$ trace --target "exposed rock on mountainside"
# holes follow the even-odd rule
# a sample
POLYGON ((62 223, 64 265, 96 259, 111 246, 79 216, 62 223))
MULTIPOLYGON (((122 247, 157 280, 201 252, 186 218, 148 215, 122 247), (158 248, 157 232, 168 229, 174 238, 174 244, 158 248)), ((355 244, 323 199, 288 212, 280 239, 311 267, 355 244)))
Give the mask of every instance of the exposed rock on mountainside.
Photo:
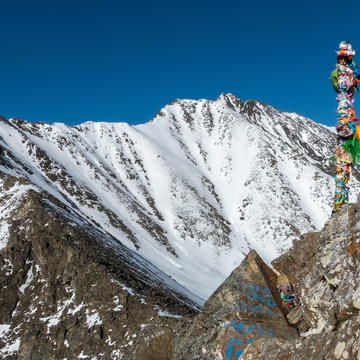
POLYGON ((207 359, 238 359, 243 352, 247 345, 265 335, 289 339, 299 338, 296 330, 288 324, 284 315, 285 311, 273 283, 276 282, 276 276, 268 266, 264 264, 255 251, 251 251, 246 257, 241 264, 212 295, 206 302, 204 306, 204 312, 199 315, 188 323, 183 325, 177 332, 175 340, 174 359, 184 360, 207 359))
MULTIPOLYGON (((223 94, 215 101, 177 100, 166 106, 147 124, 135 126, 118 123, 86 123, 73 127, 60 124, 29 123, 20 119, 0 120, 0 170, 11 175, 20 176, 56 197, 85 221, 99 223, 104 234, 109 234, 165 272, 191 291, 205 299, 212 293, 241 261, 250 249, 254 249, 268 262, 290 247, 291 241, 303 233, 319 230, 331 212, 333 187, 331 164, 326 160, 330 155, 336 137, 332 130, 294 113, 285 113, 253 100, 244 102, 230 94, 223 94)), ((357 180, 353 182, 351 194, 360 188, 357 180)))
POLYGON ((113 359, 144 359, 148 344, 152 339, 166 335, 171 341, 178 316, 190 317, 197 313, 199 307, 187 296, 195 297, 145 260, 125 248, 115 239, 101 232, 95 224, 84 221, 77 213, 46 192, 42 192, 25 180, 0 174, 1 233, 0 252, 0 359, 74 359, 78 358, 113 359))

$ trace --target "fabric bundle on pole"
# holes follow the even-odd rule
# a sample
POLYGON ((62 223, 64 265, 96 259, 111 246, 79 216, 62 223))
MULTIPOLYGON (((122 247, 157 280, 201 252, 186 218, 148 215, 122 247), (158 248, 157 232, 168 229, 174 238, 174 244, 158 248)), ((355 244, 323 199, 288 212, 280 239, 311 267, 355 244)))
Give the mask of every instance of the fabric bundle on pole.
POLYGON ((337 55, 337 61, 336 68, 331 74, 330 80, 335 90, 338 94, 337 98, 338 104, 337 112, 338 114, 338 122, 336 126, 336 130, 338 134, 336 147, 331 158, 336 164, 336 173, 335 196, 333 213, 338 211, 343 204, 348 202, 348 198, 349 188, 346 183, 351 179, 360 156, 360 130, 353 106, 355 92, 359 90, 357 88, 360 77, 360 72, 354 60, 355 52, 349 42, 342 41, 339 46, 339 51, 336 51, 337 55))

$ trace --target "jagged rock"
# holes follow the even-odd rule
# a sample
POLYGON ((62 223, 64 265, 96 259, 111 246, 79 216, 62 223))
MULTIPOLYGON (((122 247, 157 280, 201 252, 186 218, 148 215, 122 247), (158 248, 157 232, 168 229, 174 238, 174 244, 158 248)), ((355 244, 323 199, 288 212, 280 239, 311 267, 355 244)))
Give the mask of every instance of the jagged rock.
POLYGON ((319 250, 316 254, 315 261, 310 272, 304 280, 298 280, 301 285, 301 294, 302 302, 312 314, 314 319, 312 326, 316 332, 329 331, 337 328, 340 322, 350 318, 358 313, 358 309, 354 306, 354 302, 360 297, 360 281, 359 274, 360 268, 358 265, 360 258, 359 252, 360 244, 360 240, 359 236, 360 232, 359 224, 360 216, 360 203, 344 206, 341 211, 333 216, 331 220, 327 222, 319 238, 319 250))
POLYGON ((113 238, 105 235, 91 223, 87 223, 57 199, 45 192, 41 192, 25 180, 0 173, 0 205, 8 227, 1 227, 0 256, 0 358, 26 360, 90 358, 103 359, 129 359, 145 353, 150 340, 166 333, 172 336, 179 320, 171 315, 189 318, 197 313, 198 306, 186 296, 188 292, 146 261, 125 248, 113 238))
POLYGON ((293 339, 298 337, 297 331, 288 324, 282 310, 282 303, 274 286, 275 275, 271 270, 260 258, 255 251, 251 251, 246 257, 241 264, 210 297, 204 305, 204 312, 181 327, 175 338, 174 359, 184 359, 188 360, 203 359, 237 359, 248 344, 265 335, 273 337, 281 337, 293 339))
POLYGON ((245 350, 240 358, 242 360, 310 360, 358 360, 360 357, 360 343, 359 339, 360 333, 360 322, 359 317, 356 317, 343 323, 337 331, 311 335, 303 339, 290 340, 286 340, 279 338, 263 338, 249 345, 245 350))
POLYGON ((311 315, 307 309, 300 304, 297 306, 291 311, 287 314, 287 318, 290 324, 294 325, 295 326, 299 333, 304 333, 309 330, 310 326, 311 328, 312 319, 311 315))
POLYGON ((297 290, 298 282, 304 279, 311 271, 315 261, 315 255, 319 249, 318 240, 320 236, 319 232, 311 233, 304 234, 297 240, 293 240, 293 246, 285 253, 271 262, 274 268, 284 274, 289 281, 297 290))
POLYGON ((260 339, 247 347, 240 359, 260 359, 273 360, 278 359, 299 360, 312 359, 316 360, 335 359, 360 359, 360 276, 360 203, 358 198, 358 203, 346 205, 327 222, 321 232, 304 238, 298 242, 294 242, 294 247, 288 252, 272 262, 277 269, 287 275, 296 285, 301 297, 301 305, 288 314, 289 321, 297 326, 300 332, 310 325, 310 329, 302 339, 291 340, 276 338, 266 338, 260 339))

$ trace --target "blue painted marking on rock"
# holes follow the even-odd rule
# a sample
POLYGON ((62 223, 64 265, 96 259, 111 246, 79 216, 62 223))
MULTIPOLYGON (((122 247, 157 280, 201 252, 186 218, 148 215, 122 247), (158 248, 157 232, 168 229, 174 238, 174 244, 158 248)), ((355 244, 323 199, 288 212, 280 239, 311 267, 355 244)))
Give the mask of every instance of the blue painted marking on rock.
POLYGON ((237 291, 242 297, 240 304, 236 299, 235 302, 236 306, 242 311, 250 311, 254 313, 258 311, 263 315, 267 309, 269 318, 273 318, 273 313, 270 307, 278 307, 272 296, 270 290, 266 288, 262 288, 258 285, 250 283, 244 282, 240 285, 241 289, 237 291), (253 305, 252 302, 257 300, 262 303, 258 305, 253 305), (245 292, 245 299, 243 296, 245 292))
MULTIPOLYGON (((229 341, 229 342, 225 356, 225 359, 230 359, 232 354, 233 354, 233 344, 240 344, 244 343, 240 340, 234 338, 230 338, 229 341)), ((237 355, 240 351, 240 354, 244 351, 242 350, 235 352, 235 354, 238 358, 238 355, 237 355)))
MULTIPOLYGON (((229 323, 224 323, 223 327, 224 326, 225 330, 229 328, 232 328, 243 336, 250 335, 251 332, 255 331, 257 336, 261 337, 265 335, 269 335, 271 337, 275 337, 275 336, 272 330, 264 330, 259 326, 254 324, 246 325, 241 322, 240 322, 233 320, 229 323), (245 330, 246 327, 246 332, 245 330)), ((255 341, 251 339, 250 339, 250 340, 255 341)))
MULTIPOLYGON (((235 299, 235 306, 242 311, 249 313, 254 313, 259 312, 264 315, 267 310, 269 318, 274 318, 273 307, 278 307, 272 296, 271 291, 256 284, 247 282, 240 282, 238 285, 241 290, 237 290, 237 293, 241 296, 235 299)), ((237 359, 241 356, 244 350, 235 350, 237 345, 243 344, 242 348, 252 343, 256 339, 267 335, 273 338, 276 337, 271 329, 263 329, 264 326, 256 323, 246 324, 240 321, 232 320, 228 323, 223 325, 225 329, 232 328, 244 337, 243 341, 231 337, 228 342, 225 357, 228 360, 235 355, 237 359)))
POLYGON ((263 302, 263 303, 265 302, 263 297, 261 295, 261 297, 257 294, 259 293, 261 289, 260 289, 259 285, 249 285, 248 288, 249 292, 245 295, 251 300, 259 300, 263 302))
POLYGON ((235 354, 238 359, 242 354, 244 350, 240 350, 235 353, 235 354))
POLYGON ((230 359, 230 358, 232 354, 233 349, 233 345, 232 344, 228 344, 228 347, 225 355, 225 359, 230 359))
MULTIPOLYGON (((272 330, 264 330, 260 327, 254 324, 245 325, 241 322, 239 322, 232 320, 229 325, 224 323, 224 329, 232 328, 243 336, 247 336, 248 337, 254 330, 256 334, 259 338, 265 335, 269 335, 269 336, 274 338, 275 336, 272 330)), ((243 341, 234 338, 230 338, 225 356, 225 359, 230 359, 233 354, 234 350, 233 348, 233 344, 237 344, 239 345, 243 343, 243 341)), ((237 358, 241 356, 244 350, 239 350, 234 353, 237 358)), ((256 340, 251 338, 246 340, 246 344, 248 345, 254 342, 256 340)))
POLYGON ((232 338, 231 337, 229 341, 235 344, 242 344, 242 341, 237 339, 232 338))
POLYGON ((267 305, 270 306, 274 307, 277 306, 277 305, 271 293, 270 289, 262 289, 263 293, 267 295, 264 296, 267 296, 267 305))

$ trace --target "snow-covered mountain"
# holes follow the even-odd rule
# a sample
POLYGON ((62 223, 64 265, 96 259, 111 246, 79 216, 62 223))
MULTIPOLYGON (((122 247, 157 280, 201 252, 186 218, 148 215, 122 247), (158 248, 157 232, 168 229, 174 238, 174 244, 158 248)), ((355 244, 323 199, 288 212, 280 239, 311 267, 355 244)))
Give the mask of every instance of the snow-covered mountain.
MULTIPOLYGON (((268 262, 290 247, 293 239, 302 233, 320 229, 330 214, 334 188, 332 165, 327 161, 335 142, 335 131, 294 113, 284 113, 270 106, 251 100, 244 102, 230 94, 223 94, 215 101, 177 100, 161 109, 153 120, 143 125, 131 126, 125 123, 97 123, 87 122, 78 126, 68 126, 61 124, 29 123, 20 119, 0 120, 0 170, 4 173, 27 178, 36 187, 46 191, 57 198, 77 215, 104 233, 118 239, 123 245, 139 254, 198 296, 206 299, 242 260, 250 248, 255 249, 268 262)), ((351 192, 354 196, 360 187, 358 179, 354 180, 351 192)))

